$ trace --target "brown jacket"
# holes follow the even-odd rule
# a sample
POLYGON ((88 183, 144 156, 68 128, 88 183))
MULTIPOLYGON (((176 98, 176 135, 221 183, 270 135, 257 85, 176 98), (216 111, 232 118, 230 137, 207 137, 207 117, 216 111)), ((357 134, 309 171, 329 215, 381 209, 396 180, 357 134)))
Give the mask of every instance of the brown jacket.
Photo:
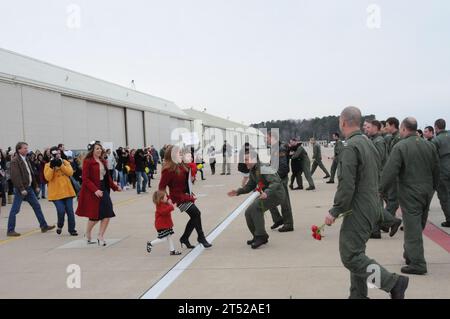
MULTIPOLYGON (((24 162, 21 157, 17 152, 12 159, 10 168, 11 172, 11 180, 15 188, 20 191, 26 190, 29 184, 29 177, 27 169, 24 162)), ((31 165, 27 157, 26 161, 27 161, 31 175, 32 180, 31 187, 36 190, 38 184, 37 183, 36 178, 33 173, 31 165)))

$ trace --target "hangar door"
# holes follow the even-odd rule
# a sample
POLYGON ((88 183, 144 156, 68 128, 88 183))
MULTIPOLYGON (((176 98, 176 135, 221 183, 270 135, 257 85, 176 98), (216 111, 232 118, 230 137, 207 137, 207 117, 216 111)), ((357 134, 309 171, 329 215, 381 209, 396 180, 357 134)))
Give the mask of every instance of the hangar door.
POLYGON ((8 146, 14 147, 17 142, 24 139, 23 134, 22 104, 21 91, 21 86, 10 84, 0 82, 0 112, 1 116, 0 131, 0 145, 6 151, 8 146))
POLYGON ((127 138, 128 146, 135 148, 141 148, 145 147, 144 138, 144 127, 143 112, 141 111, 126 109, 127 134, 127 138))

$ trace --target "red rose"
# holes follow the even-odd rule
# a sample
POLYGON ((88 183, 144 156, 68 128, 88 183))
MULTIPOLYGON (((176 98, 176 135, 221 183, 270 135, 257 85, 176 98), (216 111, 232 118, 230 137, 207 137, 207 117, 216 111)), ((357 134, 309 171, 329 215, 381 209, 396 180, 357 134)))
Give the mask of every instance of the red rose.
POLYGON ((318 229, 318 226, 314 225, 311 227, 312 232, 316 233, 318 229))

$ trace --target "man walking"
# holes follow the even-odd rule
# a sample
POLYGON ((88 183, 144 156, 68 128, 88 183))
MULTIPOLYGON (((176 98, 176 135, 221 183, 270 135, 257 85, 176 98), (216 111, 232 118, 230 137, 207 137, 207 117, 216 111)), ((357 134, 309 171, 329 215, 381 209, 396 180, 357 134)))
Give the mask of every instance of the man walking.
POLYGON ((310 142, 313 146, 313 162, 311 170, 311 175, 313 175, 318 165, 326 175, 324 178, 325 179, 329 178, 330 176, 329 172, 327 170, 322 162, 321 147, 314 138, 310 138, 310 142))
POLYGON ((289 232, 294 231, 292 209, 289 195, 288 186, 289 162, 288 153, 289 151, 286 145, 280 142, 278 132, 270 131, 267 135, 267 143, 271 148, 271 165, 273 169, 277 169, 277 172, 281 180, 281 183, 285 191, 285 200, 281 202, 281 215, 277 207, 270 208, 273 224, 270 229, 275 229, 282 225, 284 225, 277 230, 280 232, 289 232))
POLYGON ((222 167, 222 171, 221 175, 231 175, 231 163, 230 163, 232 155, 232 149, 231 145, 227 143, 227 140, 224 140, 224 143, 222 148, 223 160, 222 167))
POLYGON ((250 175, 248 183, 243 187, 229 192, 228 197, 236 196, 249 193, 255 190, 260 191, 261 195, 246 209, 245 216, 248 228, 254 238, 246 242, 253 250, 268 242, 269 237, 265 229, 264 212, 281 204, 285 199, 285 192, 278 174, 270 167, 262 165, 257 158, 256 152, 252 150, 243 156, 245 163, 250 171, 250 175))
MULTIPOLYGON (((291 160, 300 160, 301 164, 301 168, 300 175, 300 177, 303 172, 309 184, 309 187, 305 189, 307 190, 307 191, 316 189, 315 188, 314 181, 313 182, 311 171, 310 173, 310 168, 311 166, 309 157, 301 142, 299 142, 297 149, 293 155, 292 154, 291 160)), ((302 181, 301 177, 299 181, 302 181)))
POLYGON ((429 141, 433 141, 432 140, 434 137, 434 128, 431 126, 427 126, 426 128, 425 126, 424 133, 424 138, 429 141))
POLYGON ((442 227, 450 227, 450 135, 446 128, 446 123, 444 119, 439 119, 435 121, 435 127, 436 137, 432 141, 436 147, 440 160, 440 178, 438 187, 437 192, 441 207, 445 215, 446 221, 441 224, 442 227))
POLYGON ((21 205, 24 200, 28 202, 33 209, 40 226, 42 232, 44 233, 56 227, 54 225, 49 227, 43 215, 41 207, 36 197, 36 193, 39 193, 38 186, 35 176, 32 172, 31 164, 30 163, 26 156, 28 153, 28 144, 24 142, 19 142, 16 146, 16 153, 11 161, 11 178, 14 188, 14 200, 10 212, 8 222, 7 236, 14 237, 20 236, 20 234, 15 231, 16 221, 16 216, 20 211, 21 205))
POLYGON ((339 250, 342 262, 350 272, 351 276, 350 298, 368 299, 368 286, 367 280, 376 268, 378 288, 390 293, 392 299, 403 299, 408 286, 409 278, 395 274, 389 272, 375 261, 366 256, 365 251, 367 242, 374 226, 378 221, 381 207, 379 203, 378 188, 378 155, 374 145, 369 140, 360 130, 361 118, 361 111, 355 107, 347 107, 342 112, 339 120, 340 130, 346 138, 347 144, 342 152, 341 162, 345 164, 340 172, 340 178, 333 206, 325 218, 325 224, 332 225, 338 216, 351 210, 351 214, 344 217, 341 227, 339 239, 339 250))
MULTIPOLYGON (((381 128, 381 124, 378 120, 373 120, 368 124, 367 129, 368 135, 372 141, 377 151, 379 156, 378 169, 379 183, 381 178, 384 166, 386 162, 387 154, 387 149, 385 139, 381 136, 380 132, 381 128)), ((395 217, 387 211, 384 207, 383 200, 380 196, 380 203, 382 210, 379 222, 375 226, 371 236, 372 239, 381 239, 381 233, 380 228, 387 232, 391 231, 390 232, 390 237, 394 236, 398 230, 401 224, 401 219, 395 217)))
POLYGON ((333 134, 333 139, 335 142, 334 151, 334 155, 332 164, 331 169, 331 176, 329 181, 326 182, 329 184, 333 184, 338 165, 339 160, 339 156, 344 146, 343 142, 340 140, 340 136, 337 132, 333 134))
POLYGON ((384 169, 381 181, 381 191, 384 192, 389 189, 390 184, 399 180, 399 200, 403 218, 404 228, 404 256, 407 266, 401 268, 402 273, 421 275, 426 273, 427 269, 424 252, 422 232, 426 225, 430 204, 439 181, 439 161, 437 153, 433 145, 416 135, 417 127, 417 123, 416 119, 412 117, 408 117, 401 123, 401 135, 402 139, 392 150, 388 161, 384 169))
MULTIPOLYGON (((399 121, 396 117, 391 117, 386 120, 386 131, 390 134, 389 141, 387 145, 387 153, 389 157, 391 151, 396 144, 400 141, 399 126, 399 121)), ((395 216, 397 211, 399 207, 398 196, 398 182, 393 182, 390 187, 386 194, 387 197, 386 202, 386 210, 394 216, 395 216)))

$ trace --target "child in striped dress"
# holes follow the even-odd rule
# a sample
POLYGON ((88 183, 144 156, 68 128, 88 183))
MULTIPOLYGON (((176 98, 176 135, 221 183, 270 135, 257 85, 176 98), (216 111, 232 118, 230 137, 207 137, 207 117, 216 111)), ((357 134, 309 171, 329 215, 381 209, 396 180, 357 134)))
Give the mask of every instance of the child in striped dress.
POLYGON ((173 223, 172 219, 171 214, 174 209, 172 202, 164 191, 156 191, 153 195, 153 201, 156 206, 155 221, 155 227, 158 233, 158 238, 152 241, 147 241, 147 252, 150 253, 154 245, 162 242, 167 241, 169 246, 170 255, 180 255, 181 253, 175 249, 172 237, 174 233, 173 229, 173 223))

